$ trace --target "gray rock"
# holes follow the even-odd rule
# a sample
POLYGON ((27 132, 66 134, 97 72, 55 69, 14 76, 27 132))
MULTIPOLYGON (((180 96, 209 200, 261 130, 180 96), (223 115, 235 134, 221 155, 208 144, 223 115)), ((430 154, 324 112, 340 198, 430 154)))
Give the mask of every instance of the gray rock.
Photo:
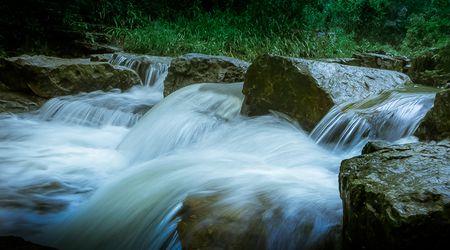
POLYGON ((164 94, 166 96, 178 89, 194 83, 226 83, 241 82, 244 80, 244 76, 249 64, 247 62, 228 57, 218 56, 214 56, 199 54, 187 54, 172 60, 168 75, 164 83, 165 87, 164 94))
POLYGON ((88 59, 67 59, 44 56, 32 56, 24 55, 24 56, 0 59, 0 80, 11 89, 27 93, 31 93, 44 98, 49 98, 63 95, 76 94, 80 92, 88 92, 96 90, 108 90, 114 88, 118 88, 124 90, 140 82, 138 75, 134 71, 123 68, 118 68, 106 62, 92 62, 88 59))
POLYGON ((246 97, 243 113, 249 115, 260 115, 265 114, 272 110, 284 113, 296 120, 305 130, 310 131, 334 105, 346 102, 354 102, 378 94, 383 91, 404 86, 410 82, 409 76, 398 72, 369 68, 350 66, 334 63, 269 55, 263 55, 255 60, 249 68, 245 79, 243 92, 246 97))
POLYGON ((445 141, 438 143, 418 143, 394 146, 385 144, 369 143, 364 150, 365 154, 346 160, 342 162, 339 176, 340 192, 344 208, 343 230, 344 242, 344 248, 349 249, 446 249, 450 243, 450 182, 450 141, 445 141))

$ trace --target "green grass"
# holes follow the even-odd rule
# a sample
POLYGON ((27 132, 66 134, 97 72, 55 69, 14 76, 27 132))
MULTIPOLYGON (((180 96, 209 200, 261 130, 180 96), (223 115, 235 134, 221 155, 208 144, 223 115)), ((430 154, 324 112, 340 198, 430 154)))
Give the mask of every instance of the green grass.
MULTIPOLYGON (((144 21, 140 27, 130 28, 117 27, 108 29, 108 33, 127 51, 138 53, 169 56, 176 56, 192 52, 208 54, 229 56, 250 61, 262 53, 269 53, 294 57, 317 58, 350 57, 355 52, 377 51, 381 50, 391 54, 411 56, 431 47, 446 43, 449 39, 445 35, 438 39, 434 39, 444 32, 429 26, 437 24, 431 23, 424 23, 417 17, 416 25, 411 28, 401 42, 395 45, 385 42, 358 38, 352 33, 347 32, 339 28, 328 28, 326 32, 318 32, 319 28, 295 22, 280 24, 274 21, 264 26, 257 26, 253 20, 247 15, 237 15, 232 13, 220 12, 199 12, 193 17, 180 17, 173 19, 161 18, 151 21, 144 21)), ((444 24, 438 27, 446 27, 444 24)))
POLYGON ((268 53, 296 57, 318 58, 331 57, 342 57, 351 56, 354 52, 381 49, 395 51, 392 47, 362 41, 356 42, 355 36, 337 29, 331 32, 324 33, 307 31, 301 26, 295 26, 280 28, 278 32, 263 32, 252 26, 252 22, 244 17, 222 12, 216 13, 205 13, 199 14, 194 18, 187 19, 182 17, 171 21, 165 20, 159 20, 151 21, 139 28, 132 29, 120 28, 112 28, 107 30, 126 51, 156 55, 175 56, 191 52, 229 56, 251 61, 257 56, 264 53, 268 53))

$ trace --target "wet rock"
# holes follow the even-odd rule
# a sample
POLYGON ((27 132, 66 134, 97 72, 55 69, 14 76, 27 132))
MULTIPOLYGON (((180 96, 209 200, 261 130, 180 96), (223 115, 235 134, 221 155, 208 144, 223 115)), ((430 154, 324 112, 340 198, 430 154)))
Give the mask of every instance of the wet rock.
POLYGON ((409 74, 414 82, 419 84, 437 87, 445 88, 450 82, 450 44, 449 44, 438 49, 432 49, 413 59, 412 62, 411 69, 409 70, 409 74))
POLYGON ((105 53, 107 54, 91 54, 89 58, 91 62, 109 62, 112 58, 114 54, 110 53, 105 53))
POLYGON ((248 70, 244 84, 245 104, 242 112, 249 115, 260 115, 265 114, 272 110, 284 113, 297 121, 305 130, 310 131, 334 105, 352 101, 357 101, 393 88, 403 87, 410 82, 409 77, 402 73, 384 70, 350 66, 334 63, 269 55, 263 55, 255 60, 248 70))
POLYGON ((433 108, 428 112, 415 133, 416 136, 423 140, 442 140, 450 138, 450 89, 447 89, 436 94, 433 108))
POLYGON ((164 83, 165 87, 164 94, 166 96, 178 89, 194 83, 226 83, 241 82, 244 80, 244 76, 249 64, 246 62, 233 58, 220 56, 214 56, 199 54, 187 54, 172 60, 167 77, 164 83))
POLYGON ((1 83, 0 84, 0 113, 6 112, 8 113, 12 113, 29 112, 38 109, 45 101, 45 99, 32 95, 11 90, 1 83))
POLYGON ((407 57, 394 56, 384 53, 385 54, 379 53, 357 53, 352 56, 356 59, 360 61, 359 65, 355 65, 358 66, 375 68, 398 71, 406 73, 410 65, 410 61, 407 57))
POLYGON ((181 244, 183 249, 295 249, 340 249, 340 226, 335 227, 330 231, 322 236, 313 240, 309 240, 314 227, 303 220, 297 221, 293 220, 285 221, 282 215, 283 213, 281 208, 267 199, 262 194, 258 197, 255 203, 254 197, 249 197, 249 203, 245 205, 235 205, 223 200, 223 196, 219 194, 209 194, 207 195, 196 195, 188 196, 183 203, 183 206, 178 215, 181 221, 177 224, 177 230, 181 244), (282 225, 296 225, 288 230, 284 236, 279 234, 283 234, 282 225), (298 238, 288 239, 288 235, 298 235, 298 238))
POLYGON ((96 90, 108 90, 114 88, 118 88, 124 90, 129 88, 135 84, 140 83, 139 77, 131 70, 123 68, 117 68, 108 63, 102 62, 90 62, 89 59, 66 59, 44 56, 32 56, 24 55, 24 56, 0 59, 0 80, 11 89, 27 93, 32 93, 40 97, 47 98, 64 95, 75 94, 81 92, 88 92, 96 90))
POLYGON ((149 72, 150 67, 159 72, 160 74, 167 71, 172 60, 172 57, 164 57, 144 55, 125 53, 114 53, 111 58, 110 62, 115 65, 119 65, 124 66, 133 70, 138 74, 143 83, 153 85, 156 81, 159 76, 159 74, 155 72, 149 72))
POLYGON ((439 143, 418 143, 393 146, 385 145, 367 145, 363 155, 342 161, 339 177, 341 197, 343 201, 344 211, 343 228, 344 248, 349 249, 446 249, 450 243, 450 182, 450 142, 446 141, 439 143))
POLYGON ((372 52, 368 53, 356 53, 350 58, 323 59, 323 61, 330 62, 338 63, 346 65, 355 66, 374 68, 390 70, 397 71, 405 73, 407 72, 410 66, 410 60, 405 57, 395 56, 384 53, 377 53, 372 52))
POLYGON ((14 236, 0 236, 0 245, 2 249, 7 250, 55 250, 55 248, 40 245, 27 241, 22 238, 14 236))

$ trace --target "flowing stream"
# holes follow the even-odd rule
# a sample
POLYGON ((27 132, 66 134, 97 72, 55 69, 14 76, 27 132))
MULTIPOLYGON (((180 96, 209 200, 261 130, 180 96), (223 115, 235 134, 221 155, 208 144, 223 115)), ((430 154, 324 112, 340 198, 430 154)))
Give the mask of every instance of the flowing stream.
MULTIPOLYGON (((242 83, 226 84, 196 84, 181 89, 162 100, 162 83, 168 67, 150 65, 145 69, 148 81, 127 91, 95 92, 51 99, 37 112, 18 115, 0 115, 0 234, 15 234, 34 241, 66 249, 181 249, 181 240, 188 240, 206 230, 218 230, 228 236, 221 242, 214 242, 218 247, 239 240, 237 235, 250 233, 250 239, 260 241, 268 249, 307 249, 319 246, 337 232, 341 223, 342 210, 338 187, 339 164, 342 160, 359 154, 364 143, 370 138, 401 142, 415 140, 411 136, 421 119, 432 105, 435 93, 423 89, 391 91, 364 102, 337 106, 320 122, 311 134, 285 119, 275 114, 251 118, 240 115, 242 100, 242 83), (191 201, 190 217, 197 220, 184 223, 188 229, 183 231, 179 223, 186 219, 184 204, 191 201)), ((137 63, 131 59, 116 59, 115 64, 131 67, 137 63)))

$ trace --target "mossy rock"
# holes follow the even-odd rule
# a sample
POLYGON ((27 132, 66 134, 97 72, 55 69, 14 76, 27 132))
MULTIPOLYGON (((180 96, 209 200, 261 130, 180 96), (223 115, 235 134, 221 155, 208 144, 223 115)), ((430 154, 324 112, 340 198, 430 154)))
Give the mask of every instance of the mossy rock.
POLYGON ((97 90, 109 90, 115 88, 125 90, 141 82, 138 76, 134 71, 123 68, 117 68, 106 62, 92 62, 88 59, 67 59, 44 56, 32 56, 24 55, 24 56, 0 59, 0 80, 11 89, 14 90, 32 94, 45 98, 51 98, 57 96, 76 94, 82 92, 89 92, 97 90))
POLYGON ((450 138, 450 89, 447 89, 436 94, 433 108, 428 112, 415 133, 416 136, 423 140, 442 140, 450 138))
POLYGON ((340 191, 344 209, 343 232, 345 249, 446 249, 450 243, 450 190, 450 142, 446 141, 439 143, 418 143, 394 146, 386 144, 369 143, 363 151, 363 155, 342 161, 339 175, 340 191))
POLYGON ((269 55, 264 55, 257 58, 248 69, 245 79, 243 92, 245 96, 245 102, 242 113, 252 116, 266 114, 271 110, 286 114, 298 122, 305 130, 310 131, 334 105, 349 102, 357 101, 380 93, 386 90, 402 87, 410 82, 409 77, 399 72, 377 69, 351 66, 334 63, 269 55))

